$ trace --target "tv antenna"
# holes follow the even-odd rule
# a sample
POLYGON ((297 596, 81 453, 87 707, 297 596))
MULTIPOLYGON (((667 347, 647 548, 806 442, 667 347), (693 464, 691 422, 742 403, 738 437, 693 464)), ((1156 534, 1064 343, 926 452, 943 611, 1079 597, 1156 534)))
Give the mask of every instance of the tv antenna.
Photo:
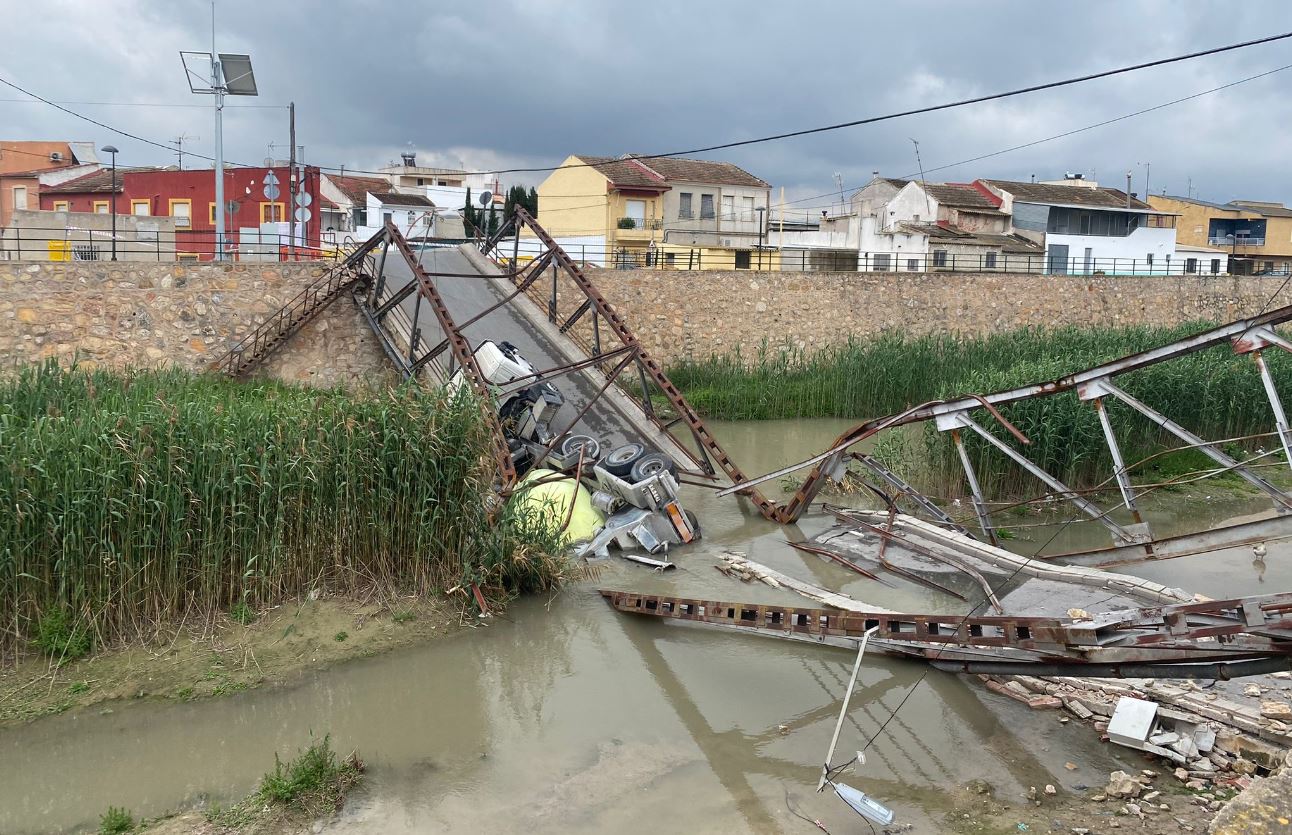
MULTIPOLYGON (((920 176, 921 187, 924 193, 927 213, 932 214, 927 188, 927 184, 922 166, 922 162, 919 150, 919 142, 914 138, 910 138, 914 146, 915 154, 917 161, 917 166, 920 176)), ((936 222, 937 218, 931 218, 931 222, 936 222)))
POLYGON ((194 136, 182 134, 171 141, 171 143, 176 146, 178 158, 178 166, 179 170, 183 170, 183 145, 185 141, 192 140, 197 140, 201 138, 200 136, 194 136))

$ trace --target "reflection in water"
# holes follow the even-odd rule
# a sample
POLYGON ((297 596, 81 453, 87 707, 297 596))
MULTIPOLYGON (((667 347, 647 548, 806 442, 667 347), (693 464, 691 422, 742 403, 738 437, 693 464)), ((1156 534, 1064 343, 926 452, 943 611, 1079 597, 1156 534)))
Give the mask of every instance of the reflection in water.
MULTIPOLYGON (((524 599, 491 625, 448 639, 307 675, 296 686, 189 704, 136 703, 56 717, 0 732, 0 832, 49 832, 91 827, 108 805, 127 806, 137 815, 155 815, 207 798, 227 801, 247 794, 278 752, 293 752, 315 734, 330 732, 338 750, 357 749, 371 766, 368 784, 348 803, 337 829, 356 833, 550 831, 581 833, 669 828, 691 831, 754 832, 803 831, 784 803, 788 791, 800 810, 840 832, 857 830, 835 799, 813 791, 850 669, 853 654, 837 649, 663 623, 616 614, 596 593, 597 586, 766 602, 799 601, 787 591, 733 582, 712 569, 718 552, 733 548, 791 574, 890 608, 917 608, 930 594, 920 587, 887 588, 787 546, 786 537, 811 536, 832 520, 805 517, 798 533, 768 523, 743 504, 696 489, 686 499, 702 517, 706 539, 674 555, 681 568, 663 575, 612 559, 597 582, 569 588, 551 601, 524 599)), ((920 803, 937 803, 943 789, 980 778, 995 784, 1000 798, 1020 797, 1031 784, 1092 785, 1114 768, 1139 768, 1077 724, 1057 725, 1051 712, 1033 712, 954 675, 931 671, 847 780, 897 808, 904 820, 920 820, 920 803)), ((925 670, 917 663, 867 655, 839 750, 861 747, 879 729, 925 670)), ((847 421, 806 421, 717 432, 749 472, 770 470, 824 448, 847 421)), ((1193 558, 1137 568, 1218 597, 1217 587, 1261 583, 1263 572, 1245 547, 1212 559, 1193 558)), ((1269 570, 1276 587, 1292 586, 1288 559, 1274 559, 1269 570)))

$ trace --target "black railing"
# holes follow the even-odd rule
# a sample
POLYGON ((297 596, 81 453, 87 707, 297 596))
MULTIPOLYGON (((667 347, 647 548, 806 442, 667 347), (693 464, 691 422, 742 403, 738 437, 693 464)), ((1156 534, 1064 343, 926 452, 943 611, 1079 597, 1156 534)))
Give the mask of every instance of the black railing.
MULTIPOLYGON (((90 229, 74 227, 11 227, 0 229, 0 260, 67 261, 108 261, 113 259, 114 237, 110 229, 90 229)), ((118 228, 115 238, 115 252, 117 261, 212 261, 217 248, 215 230, 168 229, 140 230, 118 228)), ((343 255, 344 247, 330 240, 304 239, 298 235, 294 247, 290 236, 271 233, 244 234, 230 229, 224 236, 226 260, 258 262, 294 260, 335 260, 343 255)))

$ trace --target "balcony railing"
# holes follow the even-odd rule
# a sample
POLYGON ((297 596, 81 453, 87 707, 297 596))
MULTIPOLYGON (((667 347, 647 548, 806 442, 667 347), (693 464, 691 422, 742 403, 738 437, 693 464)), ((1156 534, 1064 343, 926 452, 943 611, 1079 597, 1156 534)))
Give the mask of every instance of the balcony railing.
POLYGON ((1250 246, 1265 246, 1265 237, 1223 235, 1221 236, 1210 236, 1208 239, 1208 245, 1215 246, 1237 246, 1241 247, 1250 246))
POLYGON ((649 230, 653 229, 657 230, 662 228, 662 220, 657 218, 649 218, 649 219, 629 217, 623 217, 618 220, 617 227, 621 230, 649 230))

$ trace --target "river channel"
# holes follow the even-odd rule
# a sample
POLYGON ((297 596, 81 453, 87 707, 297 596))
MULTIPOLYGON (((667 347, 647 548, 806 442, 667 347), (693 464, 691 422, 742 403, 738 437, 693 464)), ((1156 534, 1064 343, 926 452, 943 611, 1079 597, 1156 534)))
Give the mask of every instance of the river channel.
MULTIPOLYGON (((87 709, 0 731, 0 833, 91 830, 109 804, 151 816, 204 803, 235 801, 252 791, 277 752, 293 752, 313 735, 329 733, 338 751, 359 750, 370 772, 330 831, 364 833, 463 832, 806 832, 786 803, 842 832, 864 832, 833 797, 813 793, 853 658, 843 650, 664 624, 617 614, 597 595, 597 587, 661 590, 713 598, 746 599, 759 592, 715 572, 716 554, 733 549, 795 575, 892 609, 920 605, 920 591, 890 589, 787 547, 785 539, 809 536, 828 522, 813 517, 790 529, 772 525, 736 499, 717 499, 697 489, 687 496, 703 523, 704 541, 674 555, 680 569, 664 574, 612 559, 596 579, 566 589, 552 599, 526 599, 478 630, 304 675, 289 685, 192 703, 142 702, 87 709)), ((887 803, 919 831, 936 831, 948 789, 982 778, 1003 798, 1019 798, 1029 787, 1052 783, 1066 791, 1103 783, 1110 769, 1141 767, 1139 760, 1105 744, 1080 723, 1058 724, 1052 712, 1030 710, 954 675, 930 671, 847 781, 887 803)), ((1214 597, 1292 589, 1291 554, 1271 545, 1264 569, 1247 548, 1125 570, 1214 597)), ((764 472, 813 454, 831 442, 847 421, 803 420, 711 425, 745 472, 764 472)), ((876 732, 926 669, 917 663, 867 656, 839 748, 851 752, 876 732)), ((1158 535, 1194 529, 1269 508, 1258 498, 1207 499, 1205 488, 1148 511, 1158 535)), ((1097 524, 1066 526, 1053 547, 1104 544, 1107 535, 1097 524)), ((1027 529, 1008 545, 1024 552, 1053 535, 1044 528, 1027 529)))

